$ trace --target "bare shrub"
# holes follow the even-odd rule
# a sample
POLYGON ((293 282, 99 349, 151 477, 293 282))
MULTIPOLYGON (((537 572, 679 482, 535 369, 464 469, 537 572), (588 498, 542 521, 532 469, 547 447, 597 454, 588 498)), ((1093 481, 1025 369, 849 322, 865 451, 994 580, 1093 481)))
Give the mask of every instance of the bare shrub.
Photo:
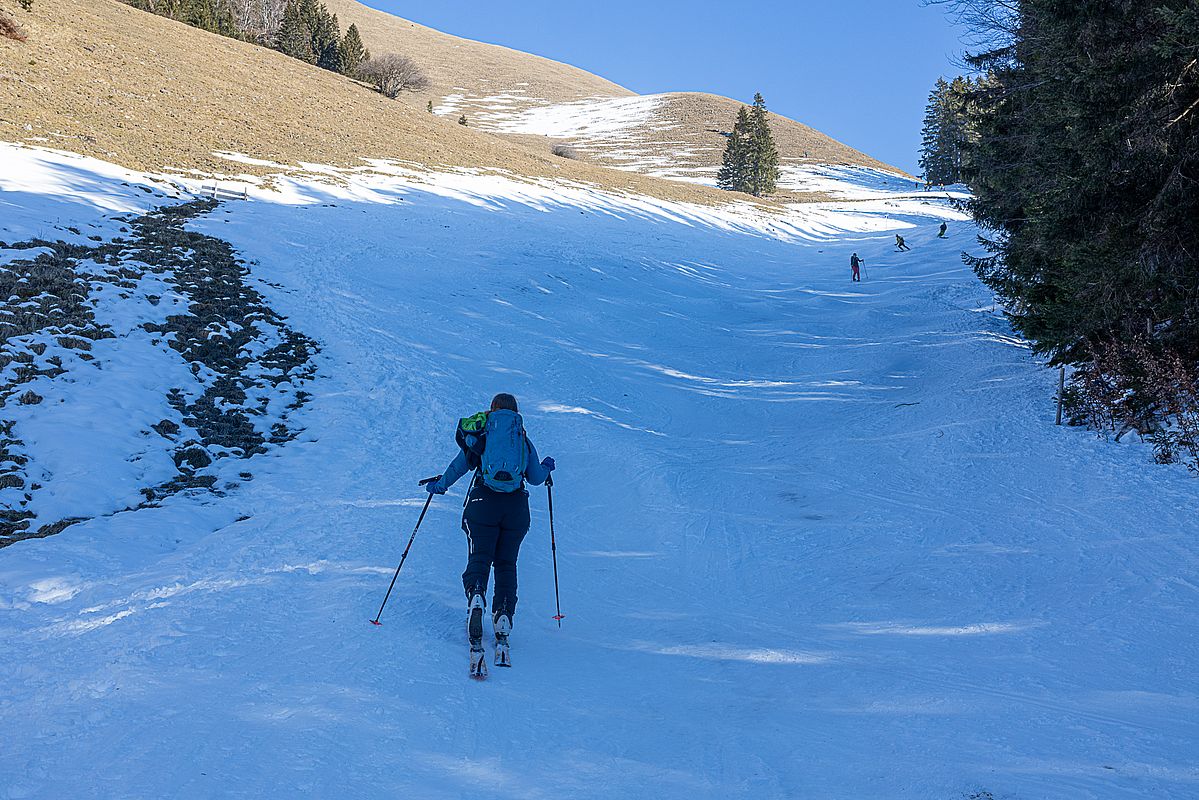
POLYGON ((0 10, 0 37, 14 40, 20 42, 26 41, 27 35, 23 27, 4 12, 0 10))
POLYGON ((1087 425, 1102 435, 1114 433, 1117 440, 1133 430, 1153 446, 1155 462, 1164 463, 1182 462, 1193 472, 1199 472, 1199 365, 1191 364, 1175 353, 1155 346, 1142 337, 1122 344, 1109 343, 1093 350, 1091 362, 1079 368, 1074 374, 1064 398, 1074 423, 1087 425))
POLYGON ((568 159, 577 160, 581 158, 580 152, 570 145, 559 143, 553 146, 551 151, 553 155, 568 159))
POLYGON ((411 57, 395 54, 384 54, 370 59, 359 67, 359 74, 367 81, 373 83, 376 89, 389 98, 395 98, 403 91, 421 91, 430 87, 430 81, 418 64, 411 57))
POLYGON ((1193 472, 1199 473, 1199 366, 1189 364, 1174 353, 1152 354, 1147 349, 1141 352, 1148 384, 1161 418, 1161 424, 1147 438, 1154 447, 1155 459, 1158 463, 1173 463, 1181 461, 1193 472))
POLYGON ((228 0, 228 5, 239 31, 251 39, 268 46, 274 46, 277 42, 288 0, 228 0))

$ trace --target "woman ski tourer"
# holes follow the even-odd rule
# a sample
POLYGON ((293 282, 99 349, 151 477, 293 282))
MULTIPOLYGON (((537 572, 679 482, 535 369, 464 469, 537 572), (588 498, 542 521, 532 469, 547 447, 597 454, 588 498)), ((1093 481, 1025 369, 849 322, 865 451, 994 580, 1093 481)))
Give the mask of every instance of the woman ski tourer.
POLYGON ((520 545, 530 526, 529 495, 525 484, 541 485, 556 465, 550 456, 539 462, 536 449, 526 434, 514 395, 503 393, 494 396, 489 410, 460 419, 455 436, 460 451, 441 477, 425 486, 431 494, 444 494, 463 474, 474 472, 464 505, 462 527, 468 541, 468 562, 462 578, 467 601, 467 626, 472 677, 486 677, 485 653, 482 644, 485 595, 490 574, 494 568, 494 583, 491 608, 495 638, 495 665, 510 667, 508 639, 517 603, 517 561, 520 545))

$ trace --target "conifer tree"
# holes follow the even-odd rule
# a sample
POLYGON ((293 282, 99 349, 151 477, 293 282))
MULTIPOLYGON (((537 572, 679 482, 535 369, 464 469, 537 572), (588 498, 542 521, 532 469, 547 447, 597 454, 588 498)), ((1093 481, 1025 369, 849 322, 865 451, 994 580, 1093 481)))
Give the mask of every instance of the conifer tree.
POLYGON ((722 157, 722 163, 717 175, 717 186, 722 189, 733 191, 743 191, 748 182, 748 139, 749 117, 748 110, 742 106, 726 143, 726 147, 722 157))
POLYGON ((759 197, 768 195, 776 191, 779 174, 779 158, 768 120, 768 114, 763 97, 760 93, 755 95, 753 106, 749 113, 748 150, 747 166, 749 171, 747 189, 749 193, 759 197))
POLYGON ((312 6, 310 26, 313 38, 313 51, 317 56, 316 64, 325 69, 336 72, 342 72, 341 55, 341 35, 336 15, 330 14, 324 4, 316 0, 312 0, 312 6))
POLYGON ((315 55, 312 49, 312 35, 304 19, 299 2, 290 2, 286 8, 278 36, 277 49, 284 54, 297 59, 311 63, 315 63, 315 55))
POLYGON ((296 0, 296 8, 309 37, 309 50, 312 56, 303 59, 326 68, 335 67, 338 59, 336 52, 340 37, 335 19, 320 0, 296 0))
POLYGON ((319 67, 335 72, 340 73, 345 73, 342 57, 342 49, 338 40, 334 39, 326 44, 324 48, 319 55, 316 62, 319 67))
POLYGON ((1053 362, 1076 365, 1076 389, 1089 419, 1099 406, 1108 417, 1144 430, 1144 421, 1178 413, 1167 410, 1199 397, 1194 379, 1164 381, 1158 365, 1169 362, 1193 369, 1199 364, 1199 255, 1199 90, 1194 56, 1199 50, 1199 9, 1193 0, 1157 0, 1151 5, 1129 2, 1065 4, 1051 0, 1020 0, 1010 19, 990 30, 986 51, 969 60, 987 78, 966 87, 964 171, 975 197, 968 207, 985 232, 985 255, 966 259, 1003 300, 1015 327, 1053 362))
POLYGON ((973 107, 980 86, 973 79, 958 76, 951 83, 939 78, 930 95, 923 126, 920 162, 927 184, 951 184, 964 182, 967 169, 966 162, 972 141, 977 138, 977 112, 973 107))
POLYGON ((459 117, 458 124, 463 126, 467 126, 468 124, 467 118, 464 114, 459 117))
POLYGON ((361 64, 370 59, 369 52, 364 46, 356 25, 351 23, 340 45, 340 71, 347 76, 357 77, 361 64))
POLYGON ((922 141, 919 161, 926 183, 933 184, 953 183, 946 180, 950 171, 947 158, 942 148, 942 124, 946 99, 950 86, 943 78, 939 78, 930 94, 921 134, 922 141))
POLYGON ((722 156, 722 164, 717 174, 717 184, 719 188, 748 193, 757 196, 765 196, 775 191, 779 174, 779 158, 769 124, 764 99, 757 93, 752 108, 741 107, 722 156))
POLYGON ((167 0, 157 3, 150 3, 145 0, 135 0, 132 5, 201 29, 227 36, 236 37, 239 33, 230 6, 221 0, 167 0))

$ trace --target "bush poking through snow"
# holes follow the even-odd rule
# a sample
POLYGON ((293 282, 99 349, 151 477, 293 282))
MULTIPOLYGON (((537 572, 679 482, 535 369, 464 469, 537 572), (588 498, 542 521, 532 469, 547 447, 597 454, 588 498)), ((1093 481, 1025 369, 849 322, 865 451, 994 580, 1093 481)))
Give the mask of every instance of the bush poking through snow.
POLYGON ((1183 462, 1191 471, 1199 473, 1199 366, 1187 362, 1174 353, 1152 344, 1142 337, 1123 344, 1110 343, 1094 350, 1091 361, 1075 372, 1063 397, 1073 424, 1085 424, 1103 435, 1114 433, 1117 440, 1134 430, 1154 447, 1155 462, 1165 464, 1183 462))
POLYGON ((409 57, 396 54, 384 54, 364 62, 359 68, 361 77, 374 85, 377 90, 386 96, 394 99, 403 91, 423 91, 431 85, 429 79, 414 60, 409 57))
POLYGON ((459 117, 458 124, 463 126, 467 126, 468 122, 466 117, 464 114, 459 117))
POLYGON ((567 144, 559 143, 553 146, 551 151, 553 155, 568 159, 577 160, 581 157, 579 151, 567 144))
POLYGON ((27 35, 23 27, 4 12, 0 10, 0 37, 11 39, 20 42, 26 41, 27 35))
POLYGON ((19 0, 22 9, 27 12, 31 12, 33 5, 33 0, 19 0))

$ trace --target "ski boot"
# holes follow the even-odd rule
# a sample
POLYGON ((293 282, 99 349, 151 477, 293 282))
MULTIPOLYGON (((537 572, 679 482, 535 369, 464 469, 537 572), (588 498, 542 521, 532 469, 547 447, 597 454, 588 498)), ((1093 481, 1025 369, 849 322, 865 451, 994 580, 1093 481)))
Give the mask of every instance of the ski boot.
POLYGON ((473 594, 468 605, 467 631, 470 644, 470 676, 478 681, 487 678, 486 656, 482 642, 483 632, 484 600, 482 594, 473 594))
POLYGON ((511 619, 507 613, 497 613, 493 618, 495 637, 495 653, 494 662, 497 667, 511 667, 509 647, 509 637, 512 627, 511 619))

